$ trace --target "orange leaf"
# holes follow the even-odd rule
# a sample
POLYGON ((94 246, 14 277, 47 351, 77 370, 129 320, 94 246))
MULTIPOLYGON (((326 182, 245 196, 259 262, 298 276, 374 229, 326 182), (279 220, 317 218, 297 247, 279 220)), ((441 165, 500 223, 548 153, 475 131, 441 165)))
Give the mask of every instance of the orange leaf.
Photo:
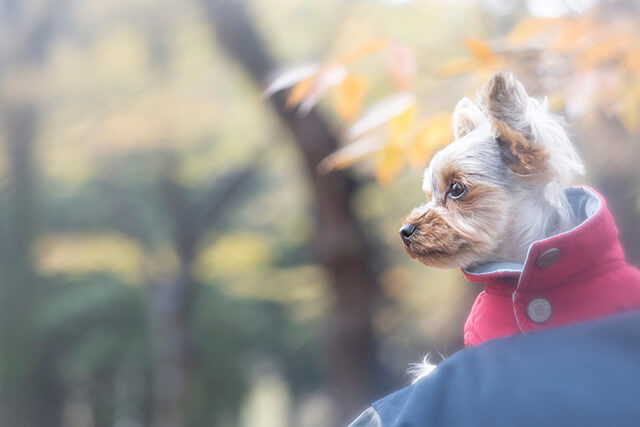
POLYGON ((475 38, 467 38, 463 41, 467 50, 475 57, 480 59, 484 59, 493 56, 493 52, 487 43, 479 39, 475 38))
POLYGON ((353 120, 360 112, 365 91, 368 86, 368 82, 365 76, 350 74, 336 87, 335 100, 336 111, 339 116, 348 121, 353 120))
POLYGON ((314 75, 299 82, 293 86, 288 96, 286 104, 290 107, 298 106, 298 113, 305 114, 309 112, 331 87, 341 83, 347 74, 346 68, 339 64, 334 63, 324 67, 321 71, 314 75))
POLYGON ((552 29, 556 28, 557 24, 559 20, 556 18, 525 18, 516 24, 506 36, 505 39, 508 44, 518 44, 527 41, 533 37, 552 29))
POLYGON ((304 79, 294 85, 290 91, 287 98, 286 103, 287 107, 295 107, 312 91, 315 75, 304 79))
POLYGON ((616 58, 624 53, 631 41, 627 36, 622 36, 611 39, 601 41, 585 51, 577 57, 577 67, 584 70, 601 65, 616 58))

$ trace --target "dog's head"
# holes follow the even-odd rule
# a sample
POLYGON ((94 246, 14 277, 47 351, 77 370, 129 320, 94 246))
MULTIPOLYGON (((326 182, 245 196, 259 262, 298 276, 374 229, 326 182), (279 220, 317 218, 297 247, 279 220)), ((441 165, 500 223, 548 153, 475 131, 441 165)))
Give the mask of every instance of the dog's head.
POLYGON ((429 266, 442 267, 466 267, 474 263, 485 261, 523 261, 530 242, 567 228, 572 221, 571 212, 562 190, 567 186, 575 173, 583 173, 583 167, 560 122, 547 111, 546 103, 541 103, 529 97, 521 83, 508 73, 493 74, 479 94, 479 105, 464 97, 457 105, 453 113, 454 141, 437 153, 424 172, 423 189, 426 196, 426 203, 412 211, 404 221, 400 232, 405 248, 411 257, 429 266))

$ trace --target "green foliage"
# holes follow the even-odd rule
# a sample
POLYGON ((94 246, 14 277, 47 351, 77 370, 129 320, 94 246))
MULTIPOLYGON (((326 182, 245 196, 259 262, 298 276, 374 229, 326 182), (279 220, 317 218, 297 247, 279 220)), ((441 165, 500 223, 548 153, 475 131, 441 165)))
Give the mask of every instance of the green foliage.
POLYGON ((212 413, 218 415, 232 413, 237 410, 258 363, 262 360, 273 360, 286 374, 294 390, 309 391, 319 382, 317 353, 316 326, 312 323, 297 324, 290 321, 281 305, 257 300, 237 300, 224 295, 216 287, 202 286, 199 291, 197 303, 193 309, 192 325, 198 344, 197 355, 192 373, 195 379, 189 404, 192 417, 192 425, 204 425, 212 413))

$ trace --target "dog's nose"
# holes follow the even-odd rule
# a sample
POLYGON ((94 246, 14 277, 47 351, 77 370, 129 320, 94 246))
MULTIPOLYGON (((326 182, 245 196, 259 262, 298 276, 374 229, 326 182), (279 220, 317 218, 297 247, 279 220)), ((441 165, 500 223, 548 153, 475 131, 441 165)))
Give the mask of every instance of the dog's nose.
POLYGON ((414 232, 416 228, 414 224, 409 223, 402 226, 399 231, 401 237, 404 242, 408 242, 409 239, 414 232))

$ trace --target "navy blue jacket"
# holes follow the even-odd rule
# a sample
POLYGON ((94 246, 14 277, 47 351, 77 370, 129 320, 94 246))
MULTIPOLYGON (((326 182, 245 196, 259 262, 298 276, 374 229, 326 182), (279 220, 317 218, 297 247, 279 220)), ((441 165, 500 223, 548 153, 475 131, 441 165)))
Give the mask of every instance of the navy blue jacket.
POLYGON ((376 402, 351 424, 352 427, 485 426, 533 426, 537 427, 558 426, 635 426, 640 426, 640 310, 587 322, 492 340, 456 353, 441 363, 425 378, 376 402))

